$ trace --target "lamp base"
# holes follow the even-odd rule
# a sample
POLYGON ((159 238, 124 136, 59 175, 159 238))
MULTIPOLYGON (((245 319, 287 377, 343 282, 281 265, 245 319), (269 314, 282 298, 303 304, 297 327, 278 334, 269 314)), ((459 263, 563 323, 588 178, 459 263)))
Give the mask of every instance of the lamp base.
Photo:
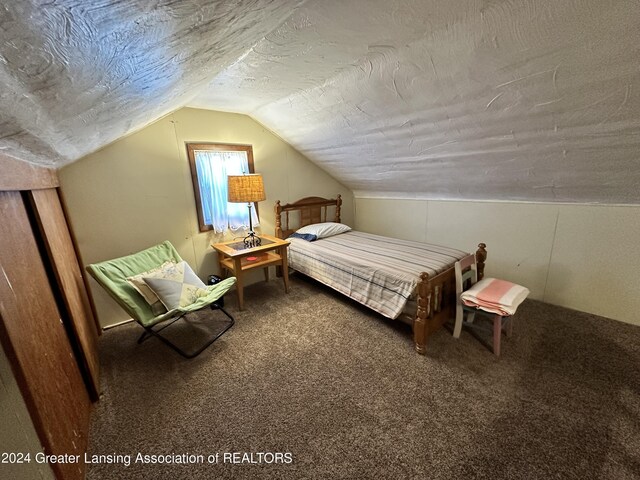
POLYGON ((254 231, 250 231, 248 235, 243 240, 245 248, 252 248, 257 247, 261 245, 261 241, 260 237, 257 236, 254 231))

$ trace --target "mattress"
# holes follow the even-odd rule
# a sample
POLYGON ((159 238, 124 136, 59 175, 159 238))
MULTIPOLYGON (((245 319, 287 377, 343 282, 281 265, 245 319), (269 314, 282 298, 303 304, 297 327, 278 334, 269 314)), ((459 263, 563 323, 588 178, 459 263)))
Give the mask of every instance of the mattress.
POLYGON ((408 300, 413 297, 421 272, 427 272, 430 277, 440 273, 468 254, 460 250, 442 246, 397 239, 356 231, 351 231, 312 242, 290 237, 289 258, 290 267, 327 285, 389 318, 397 318, 402 312, 408 300))

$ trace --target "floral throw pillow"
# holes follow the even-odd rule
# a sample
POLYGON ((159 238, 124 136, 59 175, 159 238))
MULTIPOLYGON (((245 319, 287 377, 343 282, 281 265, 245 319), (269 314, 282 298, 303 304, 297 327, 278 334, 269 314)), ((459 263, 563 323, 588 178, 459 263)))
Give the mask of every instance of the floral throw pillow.
POLYGON ((141 295, 150 306, 153 314, 157 316, 167 311, 165 307, 155 293, 149 287, 143 279, 145 277, 151 277, 157 274, 170 265, 175 265, 175 262, 171 261, 166 261, 161 265, 148 271, 127 278, 127 282, 141 295))
POLYGON ((208 293, 206 286, 197 276, 186 262, 183 261, 176 264, 168 265, 159 272, 149 277, 143 277, 144 281, 148 286, 157 296, 165 307, 170 310, 190 305, 202 296, 208 293))

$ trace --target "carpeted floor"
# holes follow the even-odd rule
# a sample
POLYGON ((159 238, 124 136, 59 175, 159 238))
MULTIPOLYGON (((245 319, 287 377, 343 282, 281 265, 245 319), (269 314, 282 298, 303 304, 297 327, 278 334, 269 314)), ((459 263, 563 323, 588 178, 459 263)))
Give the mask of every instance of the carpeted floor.
POLYGON ((519 307, 513 338, 504 339, 501 359, 497 359, 465 330, 457 342, 445 328, 429 339, 427 357, 414 353, 410 328, 372 313, 312 281, 293 276, 291 293, 285 296, 280 280, 253 285, 245 290, 246 311, 238 312, 232 295, 227 296, 228 309, 236 318, 236 325, 196 359, 185 360, 153 338, 139 346, 135 344, 141 329, 133 323, 106 331, 100 340, 103 396, 94 409, 89 455, 121 455, 118 463, 110 464, 107 457, 89 467, 87 479, 204 479, 215 478, 342 479, 519 479, 615 479, 640 478, 640 328, 530 300, 519 307), (203 463, 177 464, 135 463, 138 455, 190 454, 203 456, 203 463), (131 465, 123 464, 129 454, 131 465))

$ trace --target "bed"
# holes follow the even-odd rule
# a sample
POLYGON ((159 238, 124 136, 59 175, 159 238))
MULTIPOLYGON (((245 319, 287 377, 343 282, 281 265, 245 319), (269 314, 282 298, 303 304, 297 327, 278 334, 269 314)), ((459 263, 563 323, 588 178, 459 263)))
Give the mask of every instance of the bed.
MULTIPOLYGON (((469 253, 452 248, 374 235, 363 232, 351 231, 311 242, 296 238, 289 238, 296 230, 304 226, 326 222, 340 223, 341 196, 334 199, 308 197, 283 205, 277 200, 275 207, 275 237, 290 239, 288 266, 323 283, 388 318, 404 320, 412 326, 416 352, 425 355, 427 338, 455 316, 455 281, 454 264, 469 253)), ((480 242, 476 255, 479 279, 483 276, 486 257, 486 245, 480 242)))

